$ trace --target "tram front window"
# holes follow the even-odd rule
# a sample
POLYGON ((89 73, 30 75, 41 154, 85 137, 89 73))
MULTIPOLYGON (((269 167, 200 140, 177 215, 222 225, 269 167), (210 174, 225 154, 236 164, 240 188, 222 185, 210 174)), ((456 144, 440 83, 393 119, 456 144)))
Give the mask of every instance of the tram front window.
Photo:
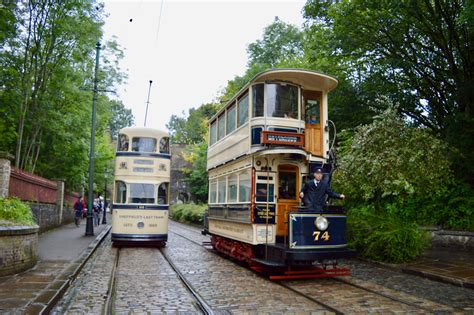
POLYGON ((266 87, 267 113, 267 117, 276 117, 298 119, 298 88, 294 86, 290 85, 276 84, 267 84, 266 87))
POLYGON ((168 204, 168 187, 169 183, 163 183, 159 186, 158 191, 158 204, 168 204))
POLYGON ((151 184, 144 184, 138 183, 136 184, 130 184, 129 187, 129 196, 128 203, 136 203, 151 204, 155 203, 155 185, 151 184))
POLYGON ((126 185, 124 182, 120 181, 116 181, 115 193, 116 195, 115 202, 120 204, 126 202, 126 198, 127 190, 126 185))
POLYGON ((120 134, 118 138, 118 143, 117 150, 120 151, 128 151, 129 147, 129 140, 128 136, 124 134, 120 134))
POLYGON ((156 152, 156 149, 157 141, 155 138, 145 137, 135 137, 133 138, 132 139, 132 151, 137 152, 156 152))
POLYGON ((160 139, 160 153, 168 153, 169 155, 169 139, 168 137, 164 137, 160 139))

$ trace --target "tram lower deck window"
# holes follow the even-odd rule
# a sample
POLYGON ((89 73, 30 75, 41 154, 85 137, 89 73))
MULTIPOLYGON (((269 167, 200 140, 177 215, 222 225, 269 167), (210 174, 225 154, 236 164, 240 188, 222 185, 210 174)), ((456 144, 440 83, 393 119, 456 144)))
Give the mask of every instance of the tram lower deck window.
POLYGON ((142 203, 151 204, 155 203, 155 185, 151 184, 145 184, 137 183, 135 184, 130 184, 129 187, 129 194, 128 203, 142 203))

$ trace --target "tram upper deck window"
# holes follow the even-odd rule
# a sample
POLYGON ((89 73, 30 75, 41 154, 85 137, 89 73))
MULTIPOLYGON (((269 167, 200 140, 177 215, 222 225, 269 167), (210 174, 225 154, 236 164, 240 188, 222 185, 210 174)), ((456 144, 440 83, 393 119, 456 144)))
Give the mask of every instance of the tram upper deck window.
POLYGON ((138 203, 151 204, 155 203, 155 185, 151 184, 134 183, 129 185, 129 196, 128 203, 138 203))
POLYGON ((230 134, 231 132, 235 130, 236 126, 236 106, 235 104, 228 108, 227 113, 227 121, 226 134, 230 134))
POLYGON ((124 134, 120 134, 118 138, 118 142, 117 149, 119 151, 128 151, 129 149, 129 138, 128 136, 124 134))
POLYGON ((248 94, 245 94, 243 97, 239 98, 237 106, 238 106, 238 110, 237 127, 239 127, 246 123, 248 119, 248 109, 249 103, 248 98, 248 94))
POLYGON ((170 153, 169 146, 169 137, 162 137, 160 140, 160 153, 170 153))
POLYGON ((215 120, 211 123, 210 130, 210 145, 213 145, 217 140, 217 120, 215 120))
POLYGON ((225 114, 222 114, 218 119, 218 131, 217 140, 218 140, 222 139, 225 135, 225 114))
POLYGON ((158 204, 168 204, 168 191, 169 183, 162 183, 158 188, 158 204))
POLYGON ((253 104, 252 117, 262 117, 264 114, 264 84, 257 84, 252 87, 253 93, 253 104))
POLYGON ((289 118, 298 119, 298 89, 296 86, 281 84, 266 84, 267 115, 269 117, 274 117, 289 118))
POLYGON ((115 202, 119 204, 124 203, 126 203, 126 198, 127 190, 126 185, 124 182, 120 181, 116 181, 115 186, 115 194, 116 194, 115 198, 115 202))
POLYGON ((132 151, 137 152, 156 152, 156 149, 157 141, 155 138, 145 137, 135 137, 133 138, 132 139, 132 151))

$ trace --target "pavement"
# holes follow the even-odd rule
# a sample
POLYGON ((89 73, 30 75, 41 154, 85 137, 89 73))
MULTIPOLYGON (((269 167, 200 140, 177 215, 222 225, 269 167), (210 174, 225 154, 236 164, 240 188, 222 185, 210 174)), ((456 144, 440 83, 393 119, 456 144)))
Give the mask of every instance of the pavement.
MULTIPOLYGON (((74 223, 62 226, 39 235, 38 246, 39 261, 34 268, 19 274, 0 278, 0 314, 35 314, 46 312, 62 294, 67 288, 74 277, 78 274, 88 257, 92 254, 99 243, 110 230, 110 225, 104 225, 94 226, 94 236, 85 236, 85 219, 83 219, 80 226, 76 227, 74 223)), ((110 224, 111 219, 107 218, 110 224)))
POLYGON ((399 267, 403 272, 417 275, 437 281, 448 283, 467 288, 474 289, 474 251, 465 249, 464 250, 453 248, 444 248, 441 247, 428 250, 418 259, 414 262, 401 265, 399 267))

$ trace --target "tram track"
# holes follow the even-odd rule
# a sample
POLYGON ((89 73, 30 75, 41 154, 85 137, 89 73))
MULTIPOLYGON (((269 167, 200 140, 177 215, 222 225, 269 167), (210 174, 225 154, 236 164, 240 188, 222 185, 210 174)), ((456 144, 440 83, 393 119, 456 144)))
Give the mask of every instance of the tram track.
MULTIPOLYGON (((424 306, 419 303, 406 300, 405 299, 371 289, 339 277, 325 279, 325 282, 338 283, 338 290, 341 290, 341 284, 351 288, 345 289, 347 291, 360 290, 373 295, 380 299, 390 300, 388 301, 401 304, 414 309, 406 310, 411 313, 419 311, 420 313, 435 312, 436 310, 424 306)), ((305 285, 310 286, 318 283, 317 280, 306 280, 304 281, 278 282, 274 282, 296 294, 322 306, 337 314, 344 314, 348 312, 348 310, 337 307, 314 297, 306 293, 297 288, 305 285)), ((188 236, 178 233, 175 230, 170 232, 197 245, 215 254, 218 253, 203 246, 202 242, 197 241, 188 236)), ((194 234, 201 235, 200 233, 194 229, 183 227, 179 224, 175 224, 179 227, 194 234)), ((233 261, 233 263, 237 263, 233 261)))
MULTIPOLYGON (((214 314, 214 312, 210 306, 194 288, 179 269, 176 266, 164 251, 163 248, 155 248, 157 252, 159 252, 162 258, 167 262, 170 267, 174 272, 182 285, 183 285, 193 298, 194 303, 197 307, 202 313, 207 315, 214 314)), ((117 291, 117 284, 118 272, 120 261, 120 254, 123 248, 119 247, 116 254, 113 268, 110 276, 106 300, 102 314, 106 315, 110 315, 115 314, 115 303, 117 291)))

